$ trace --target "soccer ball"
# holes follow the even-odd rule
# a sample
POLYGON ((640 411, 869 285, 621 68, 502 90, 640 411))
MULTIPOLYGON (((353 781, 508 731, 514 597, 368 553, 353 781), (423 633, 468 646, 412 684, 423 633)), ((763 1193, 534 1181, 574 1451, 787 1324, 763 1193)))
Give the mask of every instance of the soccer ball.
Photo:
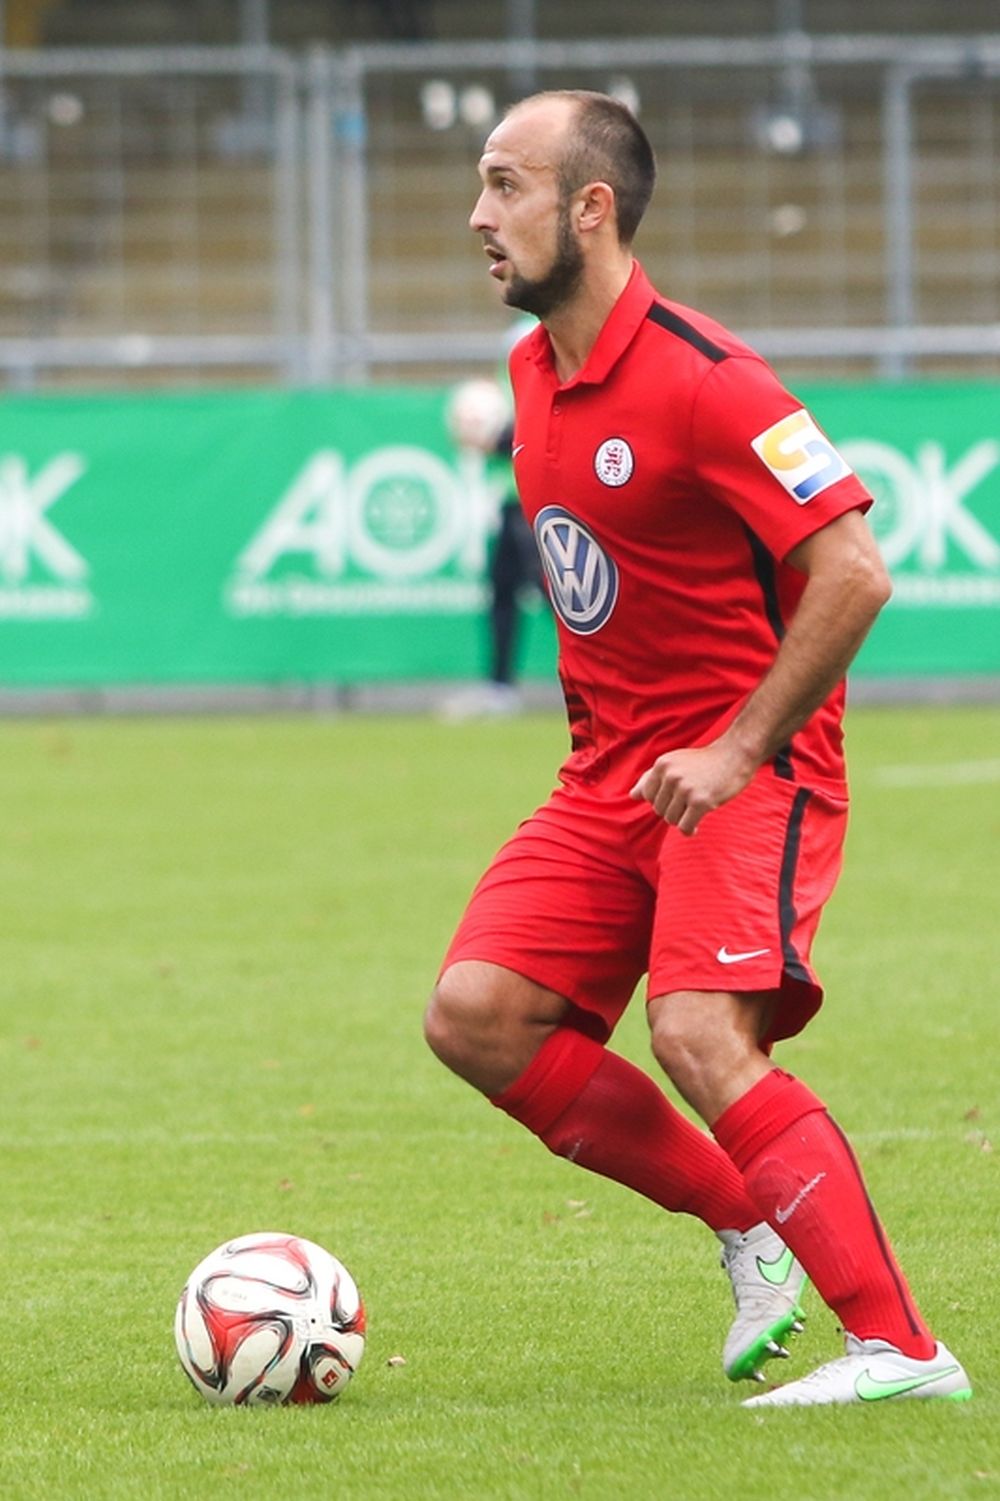
POLYGON ((305 1239, 286 1233, 265 1232, 243 1236, 218 1247, 193 1270, 181 1294, 175 1316, 175 1338, 180 1362, 197 1391, 211 1403, 220 1405, 307 1404, 329 1402, 340 1394, 357 1369, 365 1347, 366 1315, 358 1289, 346 1268, 323 1248, 305 1239))
POLYGON ((476 450, 488 454, 493 452, 501 435, 511 419, 511 409, 508 397, 496 381, 480 378, 465 381, 456 386, 450 395, 446 411, 446 418, 448 429, 455 443, 461 448, 476 450))

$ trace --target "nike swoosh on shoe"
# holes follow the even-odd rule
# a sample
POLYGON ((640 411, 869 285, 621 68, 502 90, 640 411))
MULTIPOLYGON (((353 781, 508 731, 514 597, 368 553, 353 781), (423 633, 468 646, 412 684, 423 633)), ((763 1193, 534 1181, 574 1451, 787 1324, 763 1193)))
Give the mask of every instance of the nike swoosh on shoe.
POLYGON ((861 1401, 873 1401, 903 1395, 939 1381, 958 1372, 960 1368, 957 1363, 929 1374, 887 1381, 880 1380, 865 1369, 855 1378, 855 1390, 861 1401))
POLYGON ((787 1247, 782 1254, 776 1261, 768 1262, 758 1256, 756 1260, 759 1273, 764 1280, 773 1286, 781 1286, 788 1280, 794 1260, 794 1253, 787 1247))

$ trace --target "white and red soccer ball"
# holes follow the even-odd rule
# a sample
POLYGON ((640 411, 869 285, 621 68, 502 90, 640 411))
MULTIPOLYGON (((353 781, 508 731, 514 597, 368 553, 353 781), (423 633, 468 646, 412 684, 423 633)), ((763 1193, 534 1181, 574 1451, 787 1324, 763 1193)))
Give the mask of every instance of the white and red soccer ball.
POLYGON ((175 1339, 181 1364, 199 1394, 216 1405, 325 1404, 340 1395, 358 1367, 365 1347, 366 1316, 363 1302, 349 1271, 334 1257, 310 1240, 277 1231, 242 1236, 217 1248, 193 1270, 181 1294, 175 1317, 175 1339))

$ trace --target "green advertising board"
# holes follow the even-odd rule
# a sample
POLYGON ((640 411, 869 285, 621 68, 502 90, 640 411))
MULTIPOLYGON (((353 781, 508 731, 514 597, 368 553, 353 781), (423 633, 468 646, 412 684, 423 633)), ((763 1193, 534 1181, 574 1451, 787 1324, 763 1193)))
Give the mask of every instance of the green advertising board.
POLYGON ((869 518, 892 576, 894 593, 856 662, 854 673, 878 676, 945 676, 1000 674, 1000 386, 993 384, 915 384, 812 387, 801 393, 823 426, 877 499, 869 518))
MULTIPOLYGON (((498 502, 498 482, 472 453, 457 453, 446 432, 444 389, 356 390, 5 398, 0 404, 0 685, 11 687, 372 681, 476 676, 484 666, 484 570, 498 502)), ((799 394, 878 498, 872 522, 894 576, 895 592, 855 669, 870 676, 1000 674, 1000 387, 984 384, 804 387, 799 394)), ((550 675, 555 654, 551 622, 542 610, 527 631, 527 675, 550 675)))
MULTIPOLYGON (((479 675, 484 659, 485 561, 498 501, 496 481, 473 453, 457 453, 445 430, 445 392, 415 389, 15 399, 0 402, 0 683, 15 685, 341 682, 479 675)), ((547 671, 553 655, 551 623, 540 612, 538 627, 525 633, 533 671, 547 671)))

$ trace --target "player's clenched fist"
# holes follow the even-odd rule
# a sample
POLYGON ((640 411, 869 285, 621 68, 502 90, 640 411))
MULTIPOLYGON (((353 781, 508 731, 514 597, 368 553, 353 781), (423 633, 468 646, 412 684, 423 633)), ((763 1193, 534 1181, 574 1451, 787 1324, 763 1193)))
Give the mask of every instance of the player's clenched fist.
POLYGON ((648 801, 660 817, 686 835, 694 835, 703 816, 738 794, 749 782, 755 767, 720 740, 706 747, 681 749, 662 754, 636 783, 630 794, 634 799, 648 801))

